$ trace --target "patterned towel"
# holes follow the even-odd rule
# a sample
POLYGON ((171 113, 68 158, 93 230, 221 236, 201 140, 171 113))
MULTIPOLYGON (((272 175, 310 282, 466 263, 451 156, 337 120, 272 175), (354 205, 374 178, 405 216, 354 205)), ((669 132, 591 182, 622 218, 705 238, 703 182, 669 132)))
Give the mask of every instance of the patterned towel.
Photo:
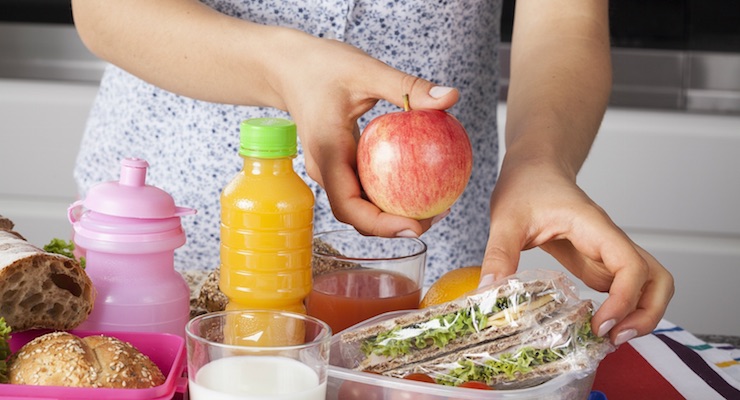
POLYGON ((709 400, 714 399, 740 399, 740 350, 730 345, 718 343, 707 343, 672 323, 663 320, 652 334, 632 340, 607 357, 599 367, 594 388, 605 393, 608 400, 652 398, 669 399, 709 400))

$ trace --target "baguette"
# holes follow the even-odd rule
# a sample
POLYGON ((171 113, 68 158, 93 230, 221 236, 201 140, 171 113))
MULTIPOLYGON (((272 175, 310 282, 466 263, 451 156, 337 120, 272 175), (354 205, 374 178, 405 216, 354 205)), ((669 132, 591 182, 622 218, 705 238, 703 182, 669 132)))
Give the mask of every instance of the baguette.
POLYGON ((0 314, 14 331, 21 331, 37 328, 64 330, 75 328, 87 318, 94 304, 95 293, 92 282, 76 260, 60 255, 46 252, 32 245, 13 231, 0 230, 0 314))
POLYGON ((43 386, 57 386, 99 388, 149 388, 164 384, 165 377, 157 365, 132 345, 110 336, 101 335, 89 336, 82 338, 66 332, 58 331, 40 336, 25 345, 17 352, 12 355, 9 361, 9 376, 11 384, 19 384, 43 386))

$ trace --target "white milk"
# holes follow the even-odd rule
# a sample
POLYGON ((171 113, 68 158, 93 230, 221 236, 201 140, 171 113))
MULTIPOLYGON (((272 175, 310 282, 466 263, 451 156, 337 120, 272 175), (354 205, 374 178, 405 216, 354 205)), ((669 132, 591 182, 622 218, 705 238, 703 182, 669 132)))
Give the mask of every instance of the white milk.
POLYGON ((294 359, 274 356, 236 356, 216 360, 205 365, 198 371, 195 380, 189 379, 189 394, 191 400, 275 400, 279 399, 304 400, 324 400, 326 393, 326 382, 319 384, 318 374, 308 366, 294 359))

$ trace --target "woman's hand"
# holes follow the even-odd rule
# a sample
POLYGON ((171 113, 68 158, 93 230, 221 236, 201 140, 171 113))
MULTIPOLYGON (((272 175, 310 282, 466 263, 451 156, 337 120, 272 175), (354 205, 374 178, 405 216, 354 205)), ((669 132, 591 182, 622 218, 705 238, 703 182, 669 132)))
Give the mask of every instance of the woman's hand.
POLYGON ((419 221, 383 212, 363 197, 356 171, 356 144, 360 134, 356 120, 374 106, 380 98, 399 106, 399 112, 403 104, 403 94, 408 93, 412 108, 447 109, 458 100, 457 90, 437 86, 427 81, 398 71, 347 44, 332 40, 320 39, 295 31, 286 31, 285 46, 278 50, 293 58, 268 72, 268 79, 280 102, 277 106, 289 112, 296 122, 303 149, 307 173, 325 189, 334 214, 338 220, 352 225, 361 233, 382 236, 419 236, 431 226, 432 219, 419 221))
POLYGON ((599 336, 608 334, 615 344, 621 344, 634 337, 646 334, 653 330, 664 314, 674 290, 673 277, 654 257, 637 245, 577 186, 572 178, 542 164, 515 165, 505 162, 491 200, 491 222, 490 235, 482 270, 482 284, 515 273, 521 250, 539 247, 550 254, 590 288, 610 294, 593 318, 592 325, 599 336))

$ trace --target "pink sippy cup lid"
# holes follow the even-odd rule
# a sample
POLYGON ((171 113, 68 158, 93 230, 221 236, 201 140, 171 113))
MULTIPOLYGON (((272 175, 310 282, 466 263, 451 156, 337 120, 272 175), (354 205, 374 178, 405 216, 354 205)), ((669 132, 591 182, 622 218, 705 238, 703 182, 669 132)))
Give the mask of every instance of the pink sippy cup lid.
POLYGON ((196 210, 176 206, 173 199, 167 192, 145 183, 148 164, 145 160, 134 158, 126 158, 121 161, 121 171, 119 180, 101 183, 91 188, 86 198, 73 203, 68 209, 68 219, 72 223, 75 233, 75 243, 83 249, 113 253, 139 254, 156 252, 175 249, 185 243, 185 235, 180 224, 180 216, 195 214, 196 210))
POLYGON ((160 219, 195 214, 197 210, 176 206, 173 198, 162 189, 146 184, 146 173, 149 165, 146 160, 135 158, 124 158, 121 162, 121 169, 119 181, 112 181, 101 183, 91 188, 83 204, 86 209, 111 216, 147 219, 160 219))

